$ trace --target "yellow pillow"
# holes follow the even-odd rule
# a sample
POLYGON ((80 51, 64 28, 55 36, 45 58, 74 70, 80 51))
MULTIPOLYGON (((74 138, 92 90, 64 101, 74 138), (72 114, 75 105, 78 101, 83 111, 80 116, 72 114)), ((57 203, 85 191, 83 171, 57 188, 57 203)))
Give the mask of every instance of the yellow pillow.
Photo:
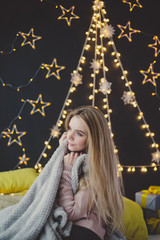
POLYGON ((123 220, 124 230, 124 234, 127 239, 128 240, 148 240, 148 233, 146 224, 143 216, 143 212, 142 209, 139 204, 129 199, 124 197, 124 216, 123 220))
POLYGON ((32 184, 38 175, 38 174, 34 168, 23 168, 25 169, 11 170, 13 171, 0 172, 0 193, 8 194, 11 193, 22 192, 25 190, 29 189, 32 184))

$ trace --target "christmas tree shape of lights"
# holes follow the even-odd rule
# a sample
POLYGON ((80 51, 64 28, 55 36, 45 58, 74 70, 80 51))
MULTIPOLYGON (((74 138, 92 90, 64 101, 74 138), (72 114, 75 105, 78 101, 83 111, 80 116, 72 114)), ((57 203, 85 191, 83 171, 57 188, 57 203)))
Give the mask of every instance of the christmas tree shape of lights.
MULTIPOLYGON (((149 125, 147 123, 137 101, 134 93, 131 88, 132 82, 128 80, 127 75, 127 71, 123 67, 120 57, 113 39, 114 29, 109 23, 109 19, 106 18, 106 12, 104 8, 104 1, 95 0, 93 4, 93 14, 89 28, 86 33, 86 37, 79 61, 76 69, 71 74, 71 82, 66 98, 64 102, 57 121, 52 130, 49 139, 45 142, 45 146, 35 166, 37 168, 41 167, 40 162, 43 157, 47 157, 46 151, 51 148, 50 143, 51 139, 59 137, 61 128, 66 117, 68 108, 72 102, 72 93, 75 92, 78 86, 83 83, 83 67, 86 62, 86 56, 91 49, 93 57, 90 63, 91 76, 91 80, 92 80, 89 84, 91 92, 89 96, 89 105, 97 107, 96 103, 96 99, 99 94, 103 95, 103 110, 105 111, 104 115, 107 120, 109 126, 111 137, 115 136, 112 131, 111 119, 111 115, 112 111, 109 106, 109 100, 108 96, 111 92, 111 82, 107 81, 106 74, 108 70, 105 60, 106 49, 107 50, 106 46, 111 47, 113 50, 111 54, 114 59, 116 66, 120 68, 122 73, 121 77, 122 81, 125 85, 126 91, 124 91, 122 98, 125 104, 129 104, 138 109, 138 119, 143 122, 142 127, 146 131, 145 135, 150 138, 152 142, 151 147, 155 149, 152 155, 151 165, 141 166, 127 166, 119 165, 119 169, 121 172, 125 166, 128 171, 134 172, 136 167, 141 169, 142 172, 146 172, 148 167, 152 167, 156 171, 159 164, 160 157, 159 146, 154 139, 154 133, 150 131, 149 125)), ((118 150, 114 144, 114 150, 117 154, 118 150)))

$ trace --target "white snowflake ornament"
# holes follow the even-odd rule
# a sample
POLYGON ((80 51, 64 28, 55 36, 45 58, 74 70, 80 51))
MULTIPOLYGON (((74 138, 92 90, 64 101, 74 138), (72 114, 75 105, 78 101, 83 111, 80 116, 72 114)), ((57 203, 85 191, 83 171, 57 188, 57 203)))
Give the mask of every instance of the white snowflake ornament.
POLYGON ((132 106, 135 101, 135 93, 131 91, 124 91, 123 95, 121 99, 122 99, 125 105, 128 104, 132 104, 132 106))
POLYGON ((102 29, 101 27, 100 33, 101 37, 108 38, 110 38, 108 39, 112 38, 115 32, 115 30, 111 25, 105 24, 105 25, 102 29))
POLYGON ((70 80, 75 86, 79 86, 77 85, 82 84, 82 75, 80 75, 75 69, 72 74, 71 72, 71 80, 70 80))
POLYGON ((111 92, 111 87, 112 83, 107 81, 106 78, 104 81, 99 83, 100 87, 99 86, 99 91, 101 91, 104 95, 108 93, 109 95, 111 92))
POLYGON ((101 64, 99 60, 97 60, 93 59, 91 63, 89 64, 91 64, 90 68, 93 68, 96 73, 98 73, 100 68, 101 68, 101 64))
POLYGON ((156 162, 158 165, 160 162, 160 152, 157 150, 156 152, 152 153, 152 162, 156 162))

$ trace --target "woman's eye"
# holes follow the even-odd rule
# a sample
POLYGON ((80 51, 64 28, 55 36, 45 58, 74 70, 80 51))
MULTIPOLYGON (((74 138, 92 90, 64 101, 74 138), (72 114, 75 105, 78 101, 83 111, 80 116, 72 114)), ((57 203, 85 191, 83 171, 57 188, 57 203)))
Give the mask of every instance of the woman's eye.
POLYGON ((78 132, 77 133, 78 136, 82 136, 82 133, 78 132))

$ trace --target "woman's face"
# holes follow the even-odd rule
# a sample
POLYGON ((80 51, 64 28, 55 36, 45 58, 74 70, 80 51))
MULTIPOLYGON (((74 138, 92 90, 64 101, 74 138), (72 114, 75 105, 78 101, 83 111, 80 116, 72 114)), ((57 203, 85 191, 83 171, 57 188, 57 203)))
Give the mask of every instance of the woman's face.
POLYGON ((68 144, 68 148, 70 151, 77 152, 85 150, 87 142, 88 137, 87 126, 83 119, 77 116, 73 116, 70 121, 69 124, 69 126, 67 134, 68 144))

